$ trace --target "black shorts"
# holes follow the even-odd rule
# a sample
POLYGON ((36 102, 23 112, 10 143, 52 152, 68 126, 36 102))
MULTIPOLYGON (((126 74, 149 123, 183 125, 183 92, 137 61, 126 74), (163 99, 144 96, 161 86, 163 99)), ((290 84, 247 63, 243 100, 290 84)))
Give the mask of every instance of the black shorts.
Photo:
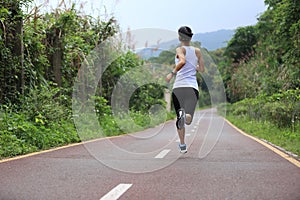
POLYGON ((190 114, 193 117, 195 110, 199 97, 199 93, 196 89, 189 87, 184 87, 182 88, 177 88, 173 89, 172 96, 173 104, 177 115, 179 118, 179 112, 178 114, 179 109, 184 109, 186 114, 190 114))

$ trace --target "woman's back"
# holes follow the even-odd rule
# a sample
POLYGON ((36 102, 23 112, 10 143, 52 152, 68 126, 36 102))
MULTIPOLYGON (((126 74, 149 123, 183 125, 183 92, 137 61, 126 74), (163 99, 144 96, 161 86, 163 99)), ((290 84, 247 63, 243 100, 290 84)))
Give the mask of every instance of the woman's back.
MULTIPOLYGON (((186 87, 191 87, 196 89, 197 90, 198 90, 198 86, 196 78, 196 67, 198 63, 198 59, 195 52, 195 48, 191 46, 183 46, 181 47, 185 49, 185 59, 186 63, 185 64, 177 73, 176 78, 174 83, 173 88, 186 87)), ((179 60, 177 59, 179 58, 175 58, 175 63, 177 64, 179 60)))

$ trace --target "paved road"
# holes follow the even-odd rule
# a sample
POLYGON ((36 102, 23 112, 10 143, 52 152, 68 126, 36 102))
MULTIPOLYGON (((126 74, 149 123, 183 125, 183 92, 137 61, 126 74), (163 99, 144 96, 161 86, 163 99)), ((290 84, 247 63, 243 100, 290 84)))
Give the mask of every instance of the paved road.
POLYGON ((193 124, 187 128, 187 134, 188 154, 180 155, 177 148, 177 139, 174 121, 170 121, 158 127, 142 132, 124 136, 100 140, 18 159, 0 163, 0 200, 45 200, 50 199, 71 200, 127 199, 131 200, 140 199, 167 199, 178 200, 187 199, 191 200, 206 199, 216 200, 221 199, 265 199, 300 200, 300 169, 296 166, 262 145, 241 134, 219 117, 211 109, 197 112, 193 124))

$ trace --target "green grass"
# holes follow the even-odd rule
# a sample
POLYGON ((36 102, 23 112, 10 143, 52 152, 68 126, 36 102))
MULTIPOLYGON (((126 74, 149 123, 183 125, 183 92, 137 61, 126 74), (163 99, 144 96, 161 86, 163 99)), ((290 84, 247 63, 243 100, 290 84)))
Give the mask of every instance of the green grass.
POLYGON ((261 121, 251 120, 245 117, 239 117, 232 115, 227 115, 226 118, 227 119, 236 126, 247 133, 261 139, 268 140, 266 141, 270 142, 275 145, 283 148, 287 151, 291 152, 299 156, 300 154, 300 134, 299 132, 300 128, 299 123, 296 128, 295 126, 292 130, 292 128, 279 128, 273 124, 269 122, 266 121, 262 122, 261 121), (296 131, 294 130, 298 130, 298 132, 296 131))

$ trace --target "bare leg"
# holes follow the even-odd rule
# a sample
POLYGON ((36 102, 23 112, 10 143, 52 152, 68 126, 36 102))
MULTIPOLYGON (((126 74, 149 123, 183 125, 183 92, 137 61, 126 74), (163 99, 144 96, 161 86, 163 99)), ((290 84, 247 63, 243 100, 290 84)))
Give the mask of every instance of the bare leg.
POLYGON ((185 128, 181 128, 183 129, 177 129, 178 135, 180 140, 180 144, 185 144, 185 128))

